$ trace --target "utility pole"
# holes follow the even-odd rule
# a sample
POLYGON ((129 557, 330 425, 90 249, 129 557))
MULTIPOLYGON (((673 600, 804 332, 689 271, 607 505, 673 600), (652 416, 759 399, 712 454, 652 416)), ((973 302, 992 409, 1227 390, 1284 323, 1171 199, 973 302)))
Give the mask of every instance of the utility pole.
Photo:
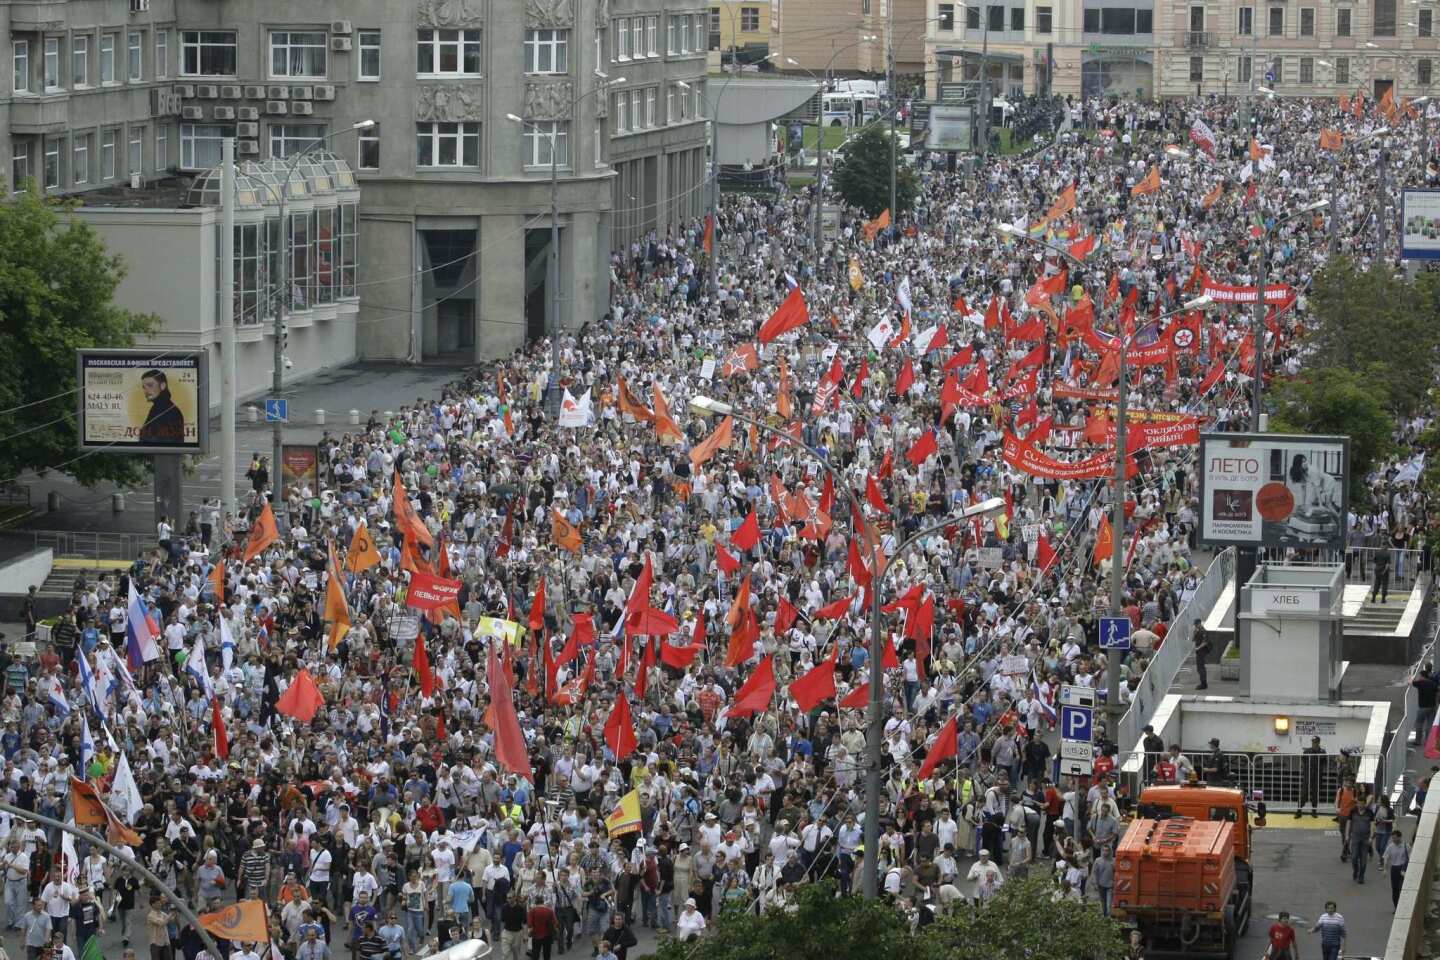
POLYGON ((897 208, 897 168, 899 160, 896 125, 899 103, 895 80, 893 38, 893 14, 896 0, 886 0, 886 22, 885 26, 887 87, 887 91, 890 101, 890 121, 889 125, 890 141, 889 190, 889 206, 892 225, 898 223, 899 212, 897 208))
MULTIPOLYGON (((1128 358, 1129 340, 1123 328, 1117 331, 1116 341, 1119 351, 1116 415, 1115 471, 1112 492, 1111 537, 1112 542, 1109 590, 1109 609, 1112 616, 1123 616, 1123 586, 1125 559, 1125 516, 1128 418, 1128 358)), ((1107 739, 1119 744, 1120 725, 1124 712, 1120 700, 1120 667, 1124 651, 1108 650, 1106 663, 1107 687, 1106 715, 1107 719, 1107 739)))
MULTIPOLYGON (((237 461, 236 412, 236 334, 234 310, 235 276, 234 272, 235 192, 235 138, 227 137, 222 140, 220 306, 219 322, 221 337, 221 459, 219 497, 222 511, 233 518, 236 511, 235 490, 237 461)), ((198 411, 199 416, 208 416, 208 411, 198 411)))
POLYGON ((982 37, 982 51, 980 71, 980 84, 979 95, 981 114, 981 138, 982 168, 988 161, 990 134, 990 102, 988 68, 988 41, 989 11, 987 7, 984 11, 984 19, 982 37))

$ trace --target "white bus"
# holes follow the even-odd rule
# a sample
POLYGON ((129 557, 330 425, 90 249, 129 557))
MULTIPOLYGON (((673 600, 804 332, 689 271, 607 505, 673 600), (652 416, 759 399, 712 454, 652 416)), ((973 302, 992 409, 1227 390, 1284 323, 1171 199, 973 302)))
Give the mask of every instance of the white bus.
POLYGON ((824 94, 822 98, 822 124, 827 127, 849 127, 860 126, 876 118, 881 112, 880 99, 878 95, 864 93, 834 92, 824 94))

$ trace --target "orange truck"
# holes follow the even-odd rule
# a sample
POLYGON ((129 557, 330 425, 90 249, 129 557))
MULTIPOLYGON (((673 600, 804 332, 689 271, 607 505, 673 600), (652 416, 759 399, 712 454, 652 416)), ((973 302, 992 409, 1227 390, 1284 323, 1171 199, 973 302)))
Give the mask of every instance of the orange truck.
MULTIPOLYGON (((1131 823, 1116 849, 1113 914, 1141 932, 1147 953, 1202 958, 1232 958, 1237 940, 1244 935, 1250 919, 1253 885, 1249 811, 1242 791, 1197 784, 1147 786, 1139 799, 1137 819, 1131 823)), ((1263 825, 1263 808, 1261 804, 1255 826, 1263 825)))

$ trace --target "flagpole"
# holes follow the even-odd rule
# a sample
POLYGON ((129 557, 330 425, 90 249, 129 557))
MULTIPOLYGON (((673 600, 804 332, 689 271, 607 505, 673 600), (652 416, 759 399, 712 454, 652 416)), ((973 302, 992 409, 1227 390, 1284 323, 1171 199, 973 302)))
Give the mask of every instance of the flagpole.
POLYGON ((118 847, 94 833, 82 830, 76 825, 61 821, 0 801, 0 810, 23 820, 30 820, 73 836, 100 847, 112 856, 120 866, 134 870, 161 893, 184 919, 193 926, 211 956, 217 958, 222 956, 217 943, 182 897, 141 862, 129 848, 118 847))

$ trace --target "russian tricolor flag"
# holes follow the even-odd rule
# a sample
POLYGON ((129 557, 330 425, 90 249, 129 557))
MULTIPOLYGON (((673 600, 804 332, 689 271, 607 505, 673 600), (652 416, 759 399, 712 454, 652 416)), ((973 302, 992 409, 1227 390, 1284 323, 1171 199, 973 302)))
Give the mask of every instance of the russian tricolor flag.
POLYGON ((140 670, 145 663, 160 659, 161 654, 156 641, 160 634, 160 630, 147 607, 143 604, 132 580, 129 585, 127 625, 127 657, 131 669, 140 670))
POLYGON ((1039 703, 1042 713, 1051 729, 1053 729, 1056 722, 1057 716, 1055 709, 1044 697, 1034 670, 1032 668, 1031 677, 1031 695, 1039 703))

